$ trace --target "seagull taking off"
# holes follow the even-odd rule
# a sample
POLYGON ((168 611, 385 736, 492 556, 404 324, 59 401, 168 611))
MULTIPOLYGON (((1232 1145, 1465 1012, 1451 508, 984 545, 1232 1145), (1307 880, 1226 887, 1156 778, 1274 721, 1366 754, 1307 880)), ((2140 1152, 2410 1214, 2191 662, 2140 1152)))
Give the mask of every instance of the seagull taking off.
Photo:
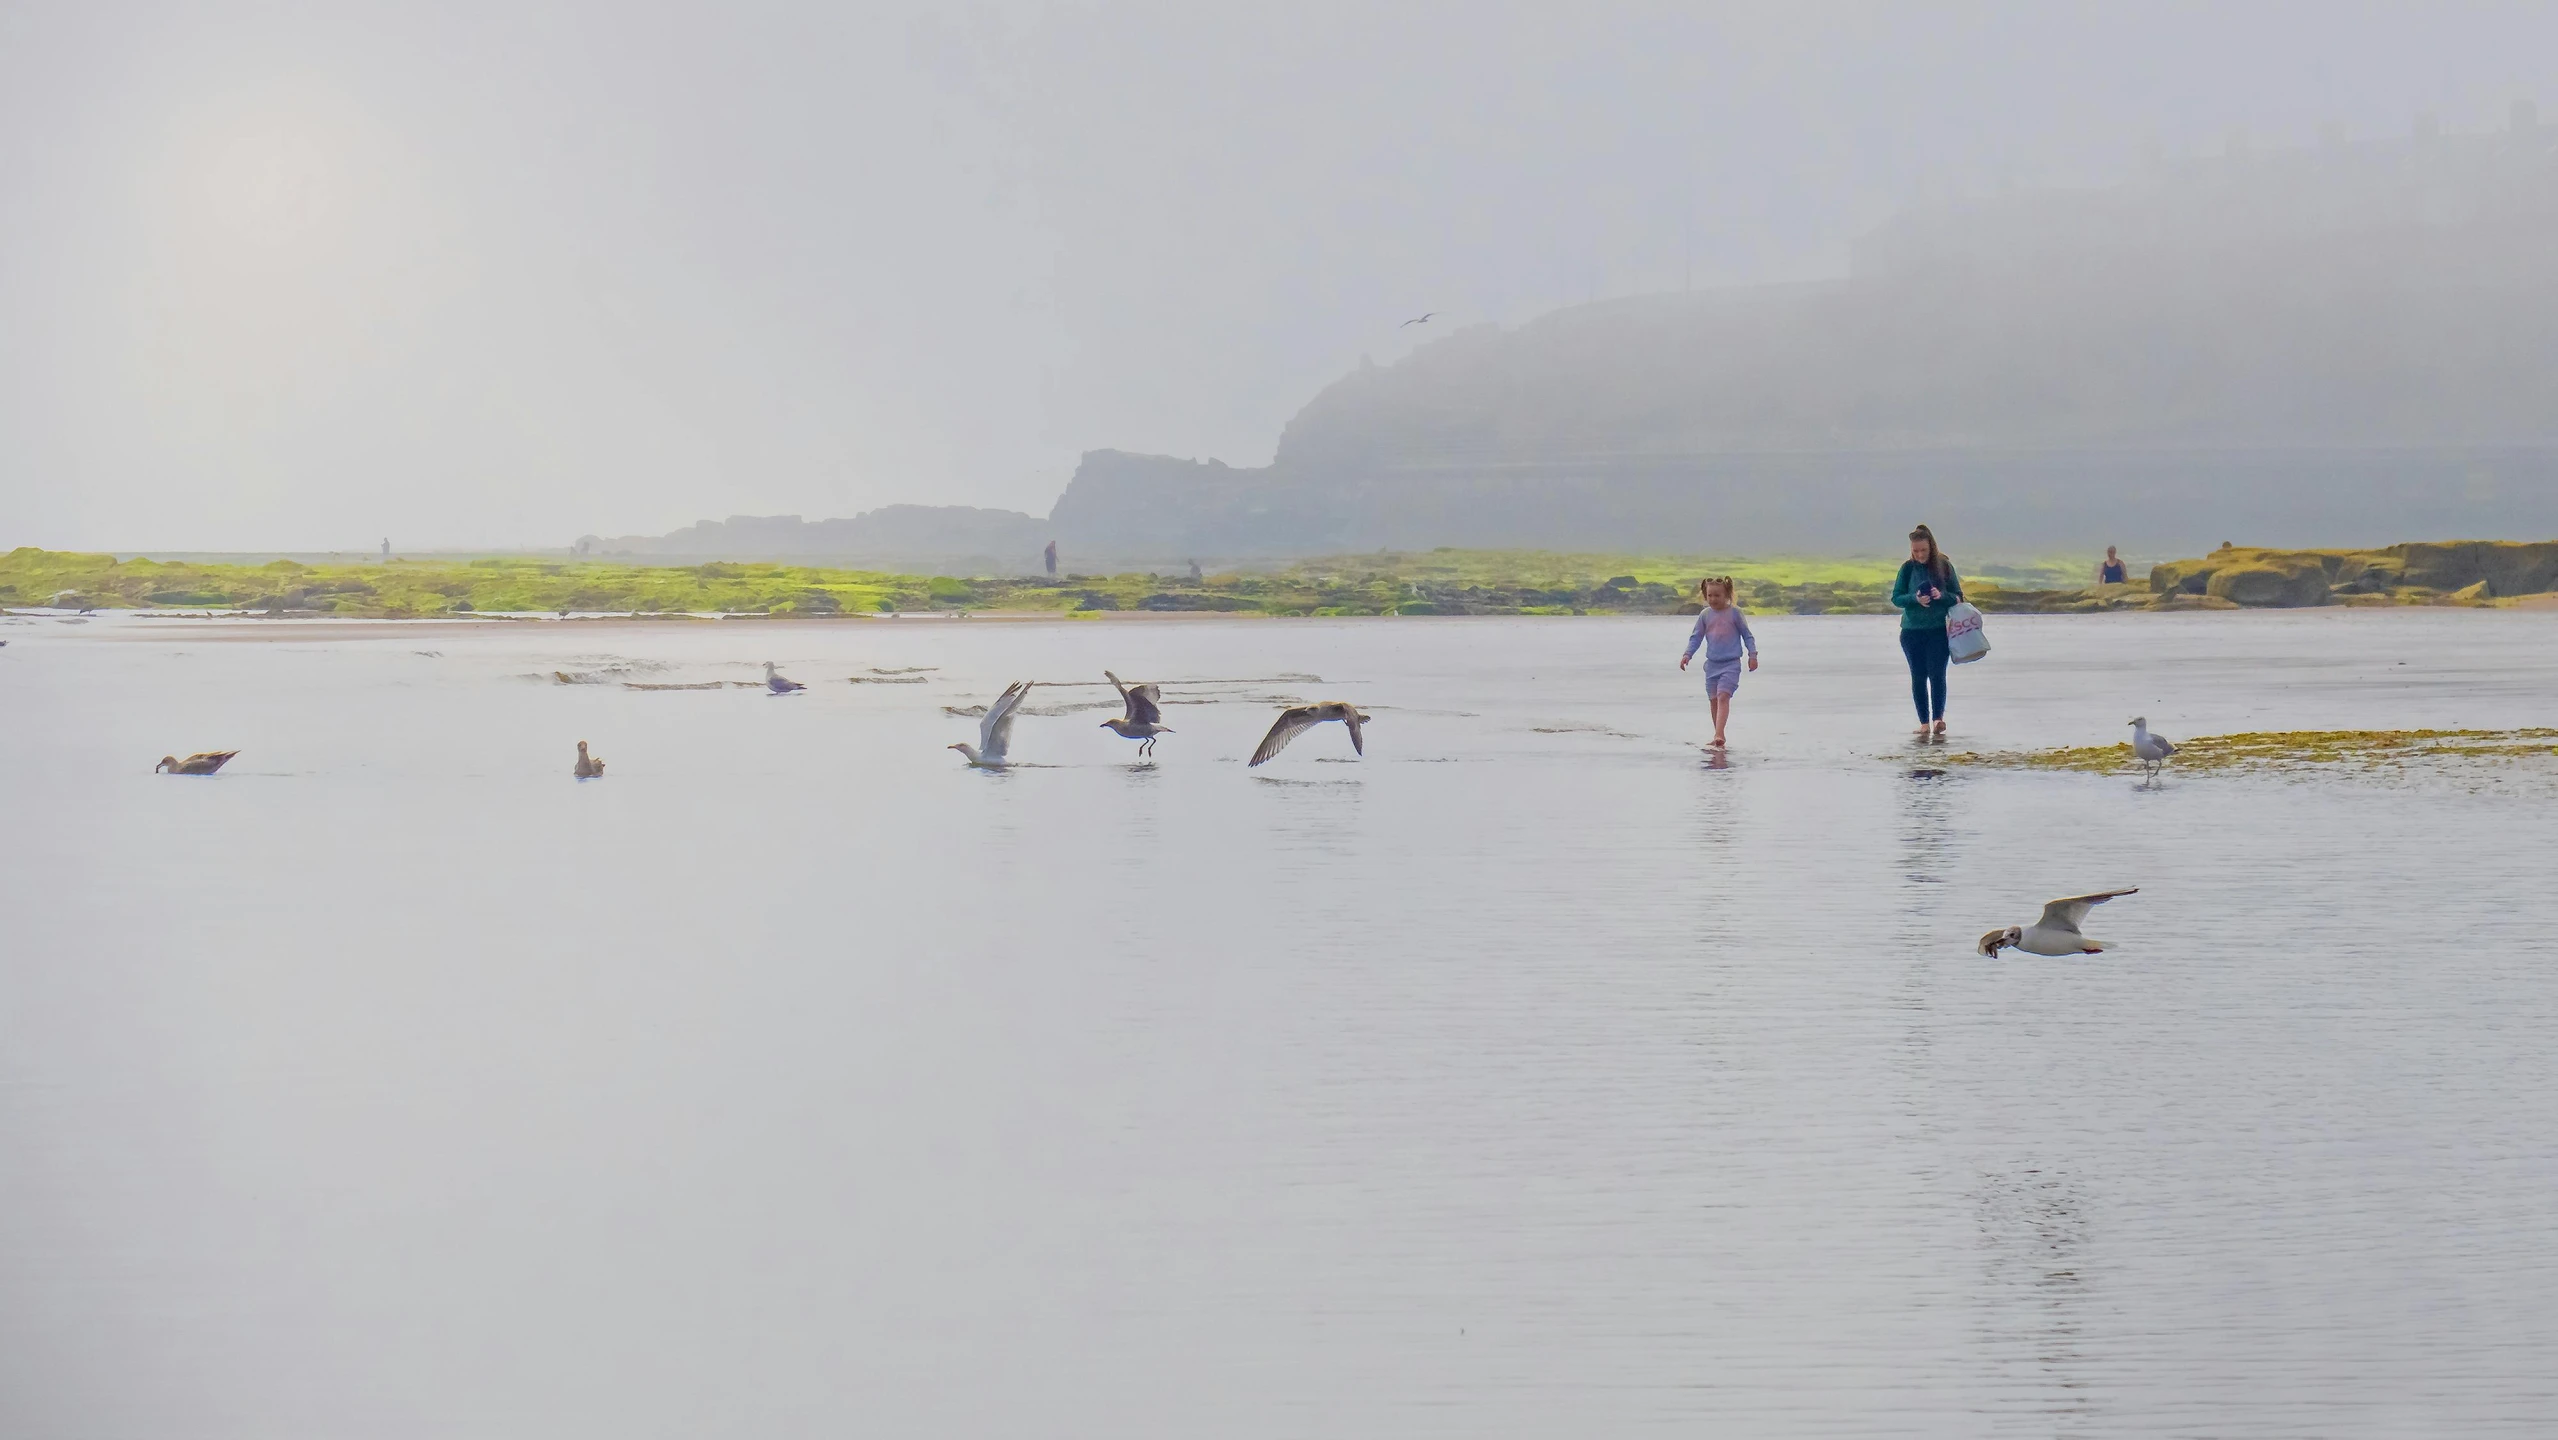
POLYGON ((1101 722, 1102 728, 1109 728, 1122 737, 1140 741, 1138 754, 1151 757, 1158 735, 1173 732, 1161 723, 1159 686, 1152 683, 1130 686, 1122 682, 1111 672, 1105 670, 1105 675, 1119 692, 1127 711, 1125 717, 1101 722))
POLYGON ((2093 954, 2111 948, 2107 943, 2085 937, 2079 927, 2090 908, 2120 896, 2137 893, 2137 887, 2048 901, 2039 918, 2030 926, 2011 926, 1982 935, 1977 953, 1994 958, 2005 948, 2015 948, 2025 953, 2046 956, 2093 954))
POLYGON ((764 662, 768 692, 773 695, 784 695, 804 690, 805 686, 780 675, 774 662, 764 662))
POLYGON ((605 763, 601 759, 590 756, 587 742, 581 739, 577 744, 577 757, 573 769, 573 776, 580 779, 598 778, 604 773, 605 763))
POLYGON ((1275 756, 1299 734, 1321 723, 1340 721, 1346 725, 1356 753, 1364 755, 1362 726, 1372 718, 1358 711, 1352 703, 1333 701, 1296 706, 1283 711, 1254 753, 1247 768, 1256 767, 1275 756))
POLYGON ((2142 764, 2148 779, 2154 782, 2165 761, 2177 751, 2177 746, 2163 738, 2152 735, 2147 729, 2145 717, 2137 717, 2127 722, 2134 731, 2131 745, 2135 756, 2142 764))
POLYGON ((155 767, 155 773, 165 772, 179 775, 196 776, 212 776, 239 752, 225 752, 200 752, 181 760, 172 756, 165 756, 155 767))
POLYGON ((1428 312, 1420 316, 1406 320, 1399 328, 1407 328, 1414 325, 1420 325, 1428 323, 1434 317, 1437 312, 1428 312))
POLYGON ((975 747, 961 741, 945 747, 961 752, 971 767, 1001 770, 1007 766, 1009 741, 1014 718, 1033 682, 1013 682, 989 707, 980 721, 980 739, 975 747))

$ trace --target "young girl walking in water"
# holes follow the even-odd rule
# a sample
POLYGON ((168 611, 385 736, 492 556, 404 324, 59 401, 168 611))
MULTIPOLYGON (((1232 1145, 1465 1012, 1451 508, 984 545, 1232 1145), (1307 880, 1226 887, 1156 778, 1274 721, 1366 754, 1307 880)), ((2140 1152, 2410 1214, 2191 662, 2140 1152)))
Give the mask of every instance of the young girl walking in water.
POLYGON ((1741 610, 1734 603, 1734 581, 1728 577, 1708 577, 1700 581, 1699 594, 1703 605, 1679 664, 1684 672, 1702 644, 1707 658, 1703 671, 1714 725, 1712 748, 1726 747, 1726 730, 1733 697, 1739 682, 1745 648, 1748 669, 1755 671, 1759 663, 1755 639, 1741 610))

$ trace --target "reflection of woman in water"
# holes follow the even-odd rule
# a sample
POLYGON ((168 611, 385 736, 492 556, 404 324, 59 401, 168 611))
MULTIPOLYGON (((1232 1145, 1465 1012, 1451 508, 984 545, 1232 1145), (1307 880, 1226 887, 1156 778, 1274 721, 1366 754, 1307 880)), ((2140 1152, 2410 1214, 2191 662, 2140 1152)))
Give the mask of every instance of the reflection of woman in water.
POLYGON ((2117 554, 2117 547, 2108 545, 2104 560, 2100 565, 2097 579, 2099 584, 2117 584, 2126 583, 2128 579, 2127 567, 2117 554))
POLYGON ((1910 558, 1899 567, 1890 599, 1902 612, 1900 643, 1910 672, 1912 696, 1919 723, 1916 734, 1922 738, 1945 734, 1944 708, 1950 655, 1946 613, 1964 598, 1960 580, 1929 528, 1923 523, 1910 532, 1910 558))

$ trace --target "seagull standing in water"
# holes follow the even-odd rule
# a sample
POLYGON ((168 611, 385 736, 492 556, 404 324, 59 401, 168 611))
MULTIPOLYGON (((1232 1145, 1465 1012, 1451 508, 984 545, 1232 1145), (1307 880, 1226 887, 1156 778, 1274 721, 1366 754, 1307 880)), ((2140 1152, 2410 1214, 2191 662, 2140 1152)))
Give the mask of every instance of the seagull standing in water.
POLYGON ((1251 758, 1248 768, 1256 767, 1275 756, 1299 734, 1321 723, 1340 720, 1348 730, 1355 752, 1364 755, 1362 726, 1372 719, 1350 703, 1334 701, 1295 706, 1282 712, 1251 758))
POLYGON ((1101 728, 1111 728, 1117 735, 1140 742, 1138 754, 1151 757, 1158 735, 1173 732, 1161 723, 1159 686, 1152 683, 1130 686, 1119 680, 1114 673, 1105 670, 1105 674, 1118 692, 1126 708, 1125 717, 1102 721, 1101 728))
POLYGON ((805 686, 780 675, 774 662, 763 662, 768 690, 771 695, 784 695, 804 690, 805 686))
POLYGON ((2087 938, 2079 928, 2090 909, 2111 899, 2137 893, 2137 887, 2049 901, 2036 921, 2027 927, 2012 926, 1983 934, 1977 948, 1980 955, 1995 958, 2003 948, 2015 948, 2025 953, 2046 956, 2093 954, 2111 948, 2108 943, 2087 938))
POLYGON ((1007 767, 1009 742, 1014 716, 1034 682, 1014 682, 990 705, 981 719, 979 743, 973 746, 961 741, 945 747, 960 752, 972 768, 1001 769, 1007 767))
POLYGON ((2154 782, 2165 761, 2177 751, 2177 746, 2163 738, 2152 735, 2147 729, 2145 717, 2137 717, 2127 722, 2134 731, 2131 745, 2135 756, 2142 764, 2149 780, 2154 782))
POLYGON ((577 742, 577 757, 573 769, 573 776, 580 779, 599 778, 604 772, 605 762, 589 754, 588 742, 581 740, 577 742))

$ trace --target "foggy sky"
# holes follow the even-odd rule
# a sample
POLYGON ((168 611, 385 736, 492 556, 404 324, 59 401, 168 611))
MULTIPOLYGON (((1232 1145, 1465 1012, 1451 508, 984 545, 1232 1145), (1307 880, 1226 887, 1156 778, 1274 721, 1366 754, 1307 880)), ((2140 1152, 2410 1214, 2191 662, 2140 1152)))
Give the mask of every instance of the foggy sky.
POLYGON ((1289 415, 1366 353, 1387 364, 1425 336, 1605 296, 1841 273, 1851 238, 1916 194, 2114 180, 2152 143, 2172 154, 2308 143, 2325 122, 2358 137, 2404 134, 2422 112, 2454 131, 2497 127, 2514 99, 2558 104, 2542 61, 2558 49, 2558 7, 2519 5, 1727 6, 1254 5, 906 6, 391 3, 126 5, 17 0, 0 7, 0 546, 217 549, 563 544, 581 532, 646 533, 732 512, 840 515, 899 500, 1047 510, 1083 449, 1105 446, 1264 464, 1289 415))

